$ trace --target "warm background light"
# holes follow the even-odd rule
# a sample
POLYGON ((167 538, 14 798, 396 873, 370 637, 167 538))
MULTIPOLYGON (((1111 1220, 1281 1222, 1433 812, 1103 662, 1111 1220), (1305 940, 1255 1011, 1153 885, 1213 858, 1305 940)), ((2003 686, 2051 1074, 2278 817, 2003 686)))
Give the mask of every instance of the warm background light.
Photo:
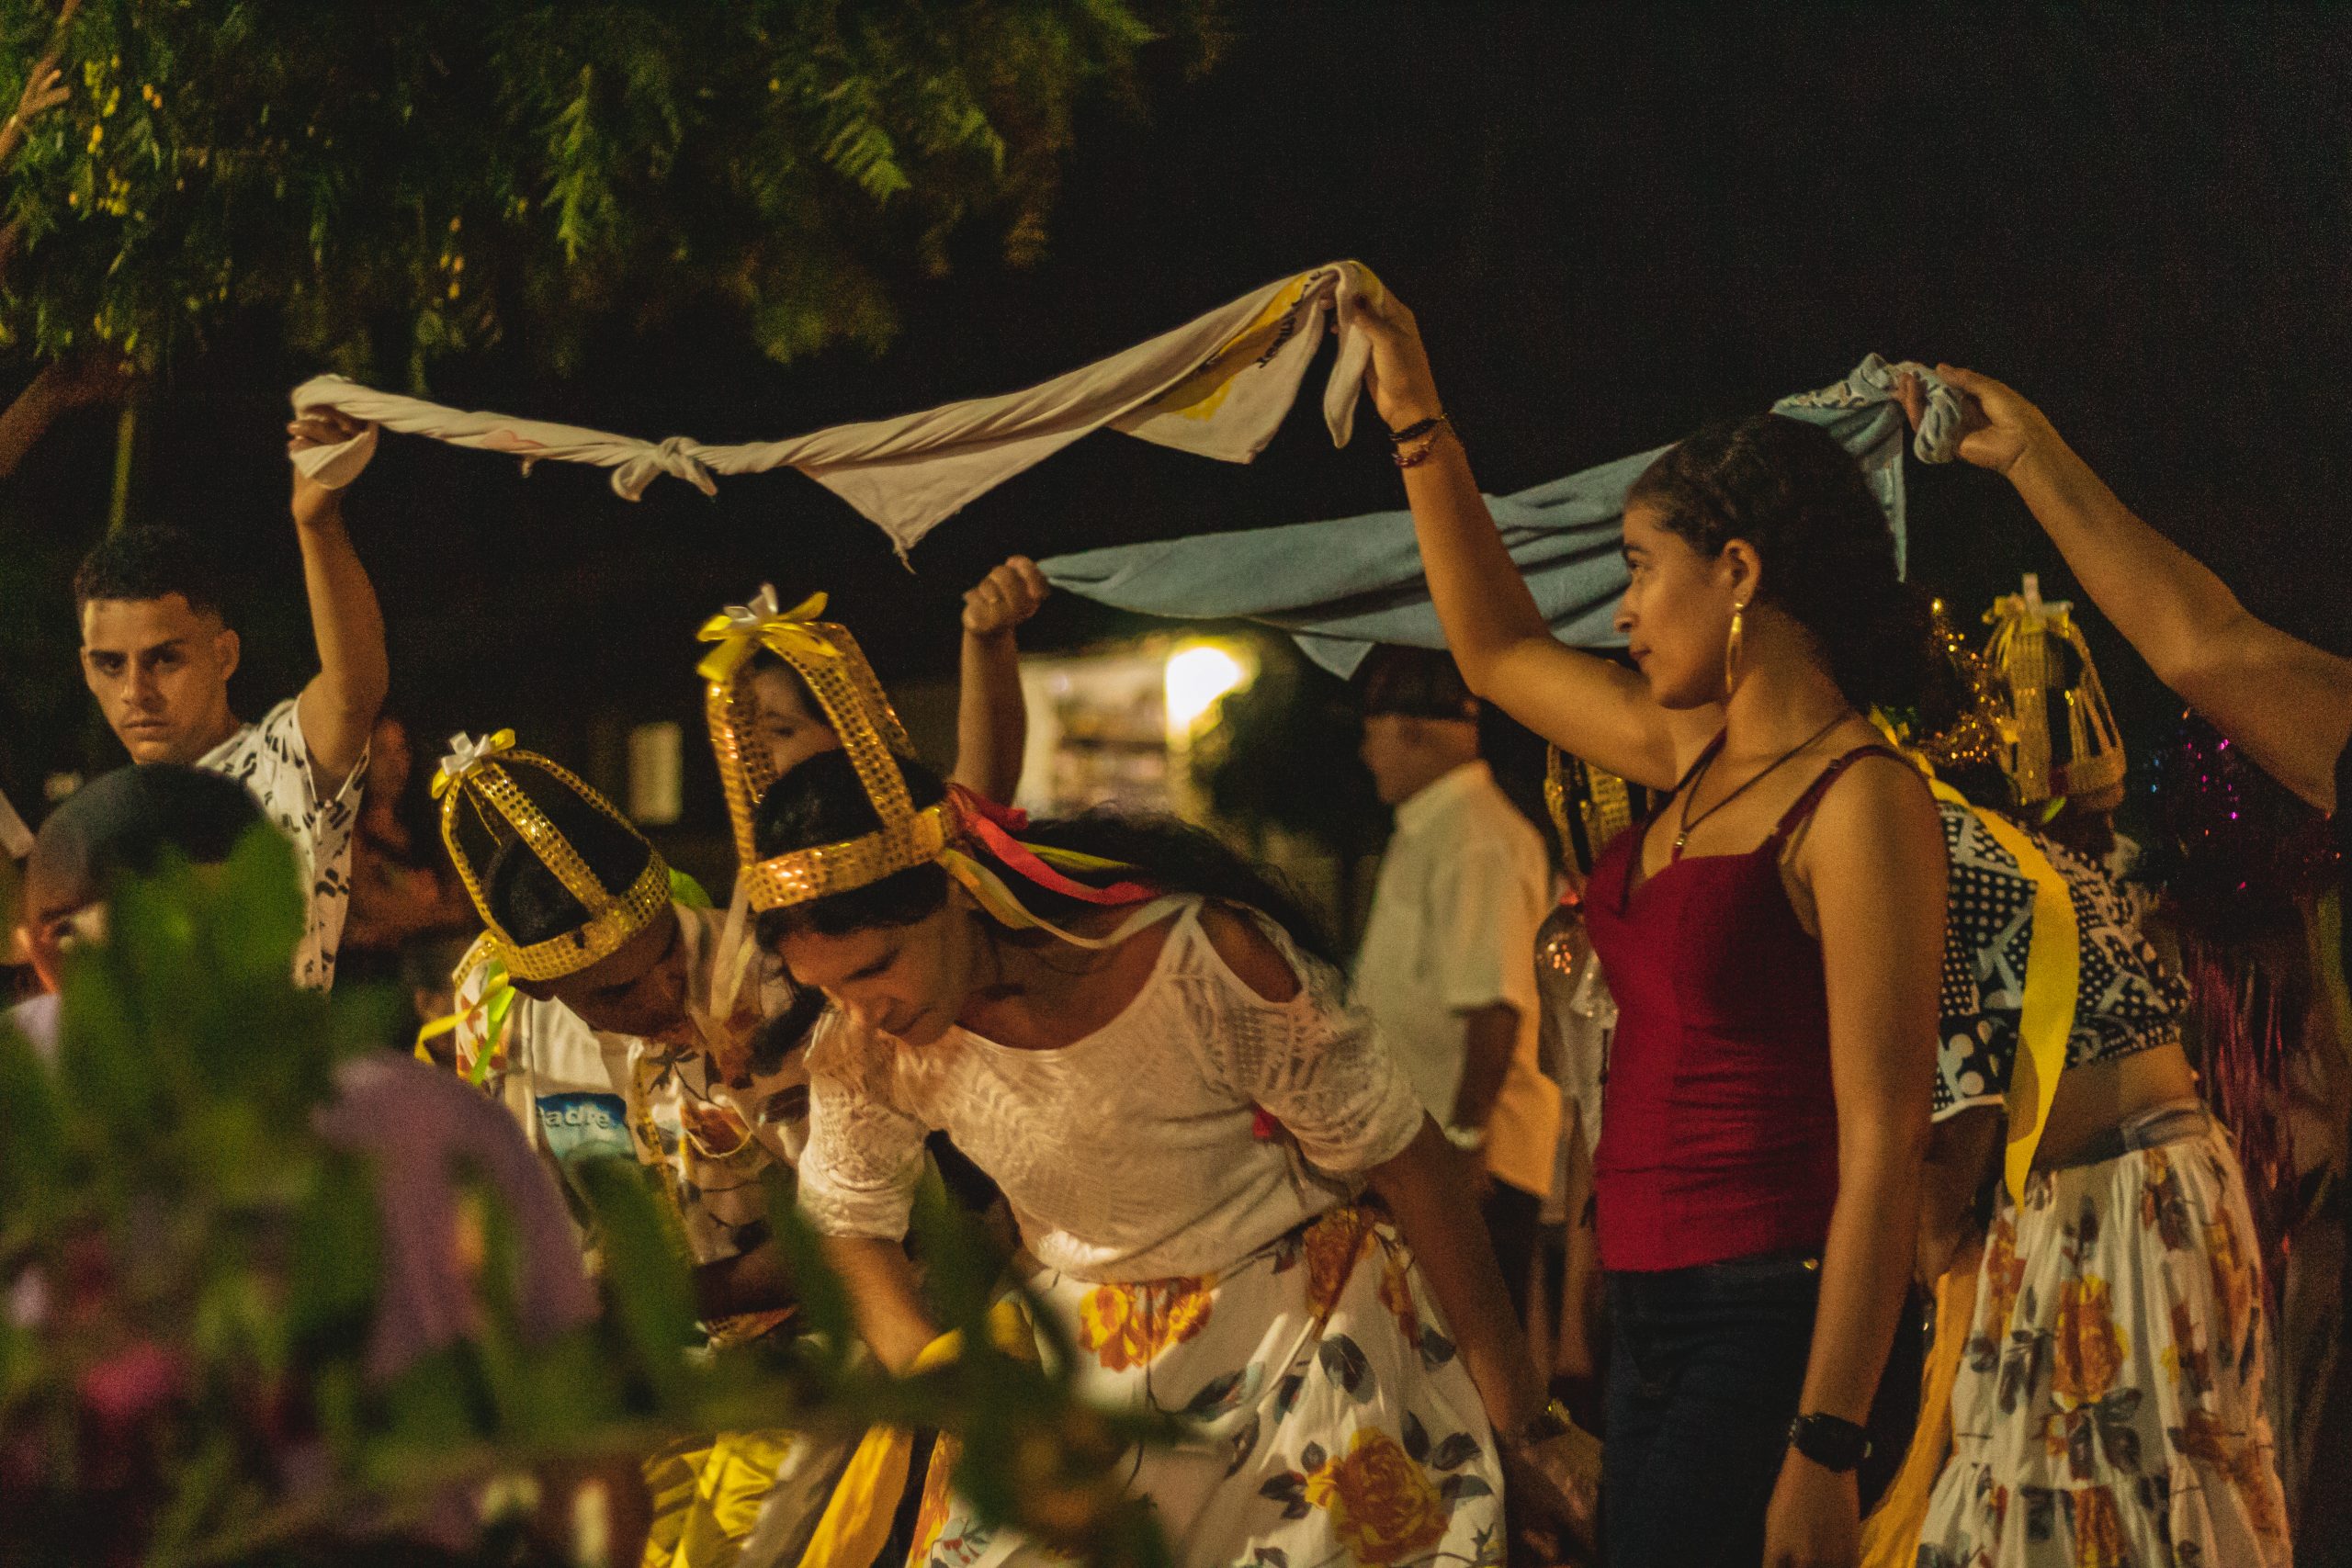
POLYGON ((1215 643, 1195 643, 1180 649, 1170 656, 1165 668, 1164 705, 1170 742, 1181 744, 1190 738, 1220 699, 1248 682, 1252 673, 1234 651, 1215 643))

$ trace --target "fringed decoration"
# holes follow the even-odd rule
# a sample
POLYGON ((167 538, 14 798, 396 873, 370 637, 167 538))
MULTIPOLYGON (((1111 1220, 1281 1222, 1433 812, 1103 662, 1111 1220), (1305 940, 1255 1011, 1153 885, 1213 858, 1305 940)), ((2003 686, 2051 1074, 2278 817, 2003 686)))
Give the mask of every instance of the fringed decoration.
POLYGON ((2283 1278, 2287 1235, 2294 1220, 2296 1182, 2292 1132, 2284 1103, 2287 1061, 2312 998, 2296 978, 2280 975, 2278 964, 2256 945, 2215 943, 2184 931, 2180 943, 2182 968, 2193 992, 2189 1021, 2195 1035, 2204 1096, 2235 1143, 2257 1235, 2267 1297, 2275 1312, 2283 1278))

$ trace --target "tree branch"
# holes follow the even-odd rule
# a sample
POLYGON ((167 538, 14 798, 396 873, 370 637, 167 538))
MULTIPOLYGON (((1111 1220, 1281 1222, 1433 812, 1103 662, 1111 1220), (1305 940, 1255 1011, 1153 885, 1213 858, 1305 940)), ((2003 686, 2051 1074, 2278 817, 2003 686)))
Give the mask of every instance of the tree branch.
POLYGON ((28 73, 14 111, 0 125, 0 172, 11 164, 32 121, 41 114, 65 101, 71 90, 63 85, 59 62, 62 55, 65 31, 78 9, 81 0, 64 0, 52 31, 50 48, 28 73))
POLYGON ((0 479, 13 473, 31 448, 59 416, 86 406, 119 400, 131 389, 130 366, 118 355, 74 354, 44 367, 0 415, 0 479))

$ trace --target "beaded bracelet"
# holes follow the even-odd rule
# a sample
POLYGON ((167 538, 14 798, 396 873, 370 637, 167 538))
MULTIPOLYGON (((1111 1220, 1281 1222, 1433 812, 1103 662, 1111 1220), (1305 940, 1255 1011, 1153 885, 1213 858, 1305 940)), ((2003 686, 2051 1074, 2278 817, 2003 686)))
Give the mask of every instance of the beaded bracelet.
POLYGON ((1431 430, 1420 439, 1419 444, 1408 452, 1401 446, 1392 453, 1393 460, 1399 468, 1408 468, 1421 464, 1429 459, 1445 432, 1443 426, 1431 430))
POLYGON ((1409 424, 1402 429, 1388 431, 1388 437, 1393 446, 1400 446, 1450 422, 1446 414, 1441 412, 1409 424))

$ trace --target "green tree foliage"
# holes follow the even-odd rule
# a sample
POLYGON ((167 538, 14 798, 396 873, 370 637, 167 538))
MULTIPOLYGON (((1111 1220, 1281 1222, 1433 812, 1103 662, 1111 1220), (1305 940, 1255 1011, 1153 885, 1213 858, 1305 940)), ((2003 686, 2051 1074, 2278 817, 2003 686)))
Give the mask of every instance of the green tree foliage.
MULTIPOLYGON (((893 333, 893 285, 948 266, 951 239, 968 229, 1017 265, 1041 254, 1059 166, 1081 106, 1099 96, 1137 102, 1144 51, 1159 39, 1170 59, 1204 66, 1217 43, 1216 0, 415 0, 393 6, 277 0, 0 0, 0 94, 23 84, 17 114, 0 133, 0 163, 11 178, 0 253, 0 341, 51 403, 100 398, 256 308, 279 315, 289 343, 349 373, 419 383, 435 355, 504 343, 560 368, 593 325, 657 327, 668 312, 718 304, 779 361, 843 340, 879 347, 893 333)), ((29 443, 0 428, 0 471, 29 443)))
POLYGON ((1124 1496, 1122 1454, 1165 1426, 1079 1403, 1067 1347, 1047 1361, 995 1347, 984 1327, 1005 1275, 977 1227, 938 1198, 915 1213, 933 1311, 965 1335, 960 1357, 912 1378, 894 1380, 845 1353, 854 1337, 845 1293, 786 1193, 771 1213, 801 1281, 806 1325, 822 1332, 699 1353, 684 1251, 672 1213, 635 1163, 606 1160, 587 1173, 604 1267, 599 1316, 563 1332, 528 1332, 522 1239, 495 1185, 466 1179, 433 1304, 469 1296, 462 1337, 385 1369, 373 1357, 386 1317, 417 1310, 417 1247, 393 1261, 384 1239, 444 1222, 431 1193, 322 1136, 315 1118, 352 1090, 354 1064, 398 1038, 389 996, 299 991, 288 976, 304 919, 291 849, 256 829, 221 867, 175 867, 116 892, 104 941, 70 953, 56 1059, 46 1059, 0 1014, 0 1532, 9 1561, 301 1566, 566 1561, 560 1537, 520 1557, 492 1538, 456 1554, 426 1549, 411 1533, 432 1501, 503 1476, 527 1492, 541 1479, 620 1474, 673 1438, 732 1429, 855 1430, 876 1419, 956 1434, 975 1504, 1082 1559, 1131 1568, 1158 1568, 1167 1557, 1140 1505, 1124 1496))

